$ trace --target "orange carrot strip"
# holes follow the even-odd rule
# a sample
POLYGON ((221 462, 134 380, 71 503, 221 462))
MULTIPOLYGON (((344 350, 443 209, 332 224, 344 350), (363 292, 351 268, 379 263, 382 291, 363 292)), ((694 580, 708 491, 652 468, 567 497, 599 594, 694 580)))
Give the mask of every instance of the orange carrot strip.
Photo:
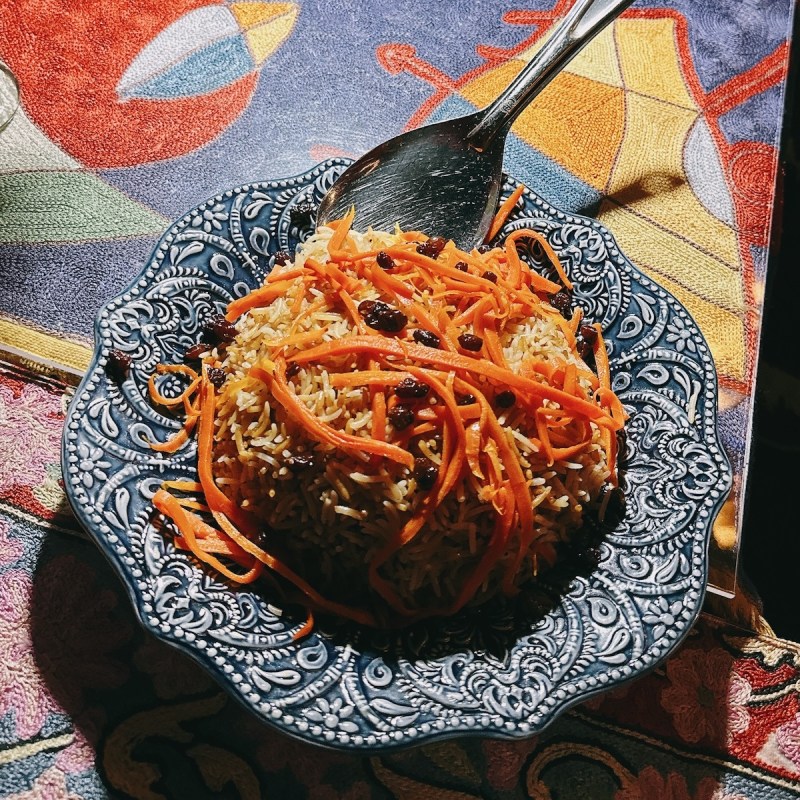
POLYGON ((575 395, 577 391, 577 369, 574 363, 568 363, 565 368, 563 389, 571 395, 575 395))
POLYGON ((199 480, 202 485, 206 501, 212 510, 222 512, 235 521, 238 526, 250 533, 255 533, 255 528, 248 515, 220 490, 213 479, 212 464, 214 429, 214 418, 216 401, 214 385, 209 381, 204 381, 201 390, 201 410, 197 440, 198 454, 197 468, 199 480))
POLYGON ((393 295, 408 298, 414 297, 414 287, 407 283, 388 273, 376 264, 370 266, 367 270, 367 276, 371 283, 377 288, 393 295))
POLYGON ((305 268, 301 266, 302 267, 283 268, 273 269, 267 277, 265 283, 270 284, 280 281, 290 281, 302 276, 306 273, 305 268))
MULTIPOLYGON (((367 453, 382 456, 412 469, 414 464, 413 455, 394 445, 365 437, 357 436, 340 431, 320 421, 300 400, 290 388, 286 378, 285 369, 286 362, 281 356, 275 359, 275 368, 272 374, 258 364, 251 368, 249 374, 263 381, 269 386, 276 401, 283 405, 289 415, 299 424, 303 426, 312 438, 329 443, 344 450, 358 454, 367 453)), ((377 337, 363 337, 368 339, 377 337)))
POLYGON ((545 416, 540 413, 542 409, 538 409, 535 415, 535 419, 538 437, 542 445, 543 452, 547 457, 547 465, 551 467, 555 459, 546 421, 545 416))
POLYGON ((591 444, 591 439, 587 439, 569 447, 558 447, 552 448, 552 452, 554 460, 562 460, 571 458, 578 454, 591 444))
POLYGON ((162 488, 172 488, 179 491, 192 492, 197 492, 202 491, 202 486, 199 482, 182 480, 164 480, 161 485, 162 488))
POLYGON ((527 283, 535 290, 548 294, 555 294, 562 288, 557 284, 545 278, 529 268, 525 263, 523 271, 523 263, 518 253, 516 246, 516 240, 510 237, 506 241, 505 246, 510 268, 510 279, 515 286, 521 286, 524 274, 527 283))
POLYGON ((424 422, 410 429, 411 436, 417 436, 422 435, 429 432, 437 430, 437 426, 430 422, 424 422))
POLYGON ((593 325, 597 333, 597 336, 594 347, 594 352, 597 369, 597 373, 601 388, 609 389, 611 384, 610 368, 607 351, 602 333, 602 327, 598 322, 593 325))
POLYGON ((267 305, 280 296, 290 287, 292 281, 282 281, 266 285, 252 291, 240 298, 233 301, 228 305, 225 316, 226 320, 232 322, 236 320, 244 313, 254 308, 267 305))
POLYGON ((274 348, 297 347, 306 346, 322 339, 327 332, 329 326, 327 326, 313 330, 295 334, 288 336, 273 343, 268 343, 269 347, 274 348))
POLYGON ((304 638, 312 632, 314 627, 314 617, 312 612, 309 608, 307 611, 307 619, 299 629, 292 634, 292 640, 297 641, 304 638))
POLYGON ((194 374, 190 383, 180 394, 173 397, 167 397, 157 390, 155 383, 156 374, 163 374, 167 372, 178 372, 183 374, 187 374, 183 369, 175 370, 170 367, 181 367, 184 365, 170 365, 158 364, 156 368, 156 372, 151 374, 148 379, 148 392, 151 399, 156 404, 169 408, 176 408, 184 403, 184 399, 188 399, 194 394, 200 383, 200 379, 196 372, 186 366, 185 370, 194 374))
POLYGON ((150 448, 158 452, 169 453, 174 453, 188 441, 189 437, 195 426, 199 417, 200 416, 195 414, 188 417, 181 428, 174 434, 164 442, 150 442, 150 448))
POLYGON ((346 260, 350 254, 342 249, 346 239, 350 231, 355 215, 355 206, 352 207, 336 227, 335 231, 328 244, 328 253, 332 261, 342 260, 346 260))
POLYGON ((358 371, 347 373, 336 373, 329 376, 331 387, 338 388, 360 386, 379 386, 390 387, 396 385, 406 378, 410 377, 410 373, 375 369, 358 371))
POLYGON ((524 185, 520 184, 514 191, 500 206, 494 217, 484 241, 489 242, 497 235, 507 219, 517 204, 525 189, 524 185))
POLYGON ((544 235, 532 229, 521 229, 514 232, 507 237, 506 242, 506 248, 509 242, 516 244, 516 241, 521 238, 531 238, 538 242, 557 273, 564 287, 568 290, 572 290, 573 286, 566 273, 558 257, 544 235))
POLYGON ((372 413, 372 423, 371 428, 372 438, 378 441, 386 441, 386 422, 387 418, 386 409, 386 399, 383 388, 373 386, 369 389, 372 393, 371 403, 372 413))

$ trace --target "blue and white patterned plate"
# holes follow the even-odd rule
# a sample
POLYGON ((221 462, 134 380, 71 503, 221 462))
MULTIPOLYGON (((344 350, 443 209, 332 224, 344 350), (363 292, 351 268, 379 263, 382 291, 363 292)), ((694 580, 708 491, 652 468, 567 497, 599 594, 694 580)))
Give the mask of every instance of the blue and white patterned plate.
POLYGON ((94 360, 70 407, 63 443, 63 468, 67 492, 77 516, 119 572, 146 629, 187 651, 254 713, 280 729, 310 741, 337 747, 373 750, 463 734, 522 737, 541 730, 568 706, 647 671, 672 651, 687 632, 699 612, 707 576, 707 545, 713 520, 731 486, 731 469, 718 440, 716 412, 717 381, 711 354, 694 321, 673 297, 634 268, 619 250, 612 236, 599 223, 558 211, 529 192, 501 234, 528 225, 544 233, 565 264, 576 287, 575 298, 589 318, 602 323, 609 349, 615 389, 629 412, 625 519, 602 541, 598 567, 566 582, 554 604, 527 619, 512 621, 506 608, 483 612, 479 628, 465 615, 395 634, 379 634, 348 627, 292 640, 302 620, 281 610, 268 587, 232 588, 179 551, 154 526, 151 498, 163 479, 195 478, 195 443, 166 456, 150 450, 148 440, 165 438, 181 424, 147 402, 146 380, 158 362, 180 362, 208 317, 264 280, 278 250, 293 251, 303 233, 301 204, 318 201, 349 162, 331 159, 300 177, 246 185, 214 197, 176 222, 164 235, 139 279, 98 314, 94 360), (111 348, 130 355, 133 366, 121 386, 104 369, 111 348))

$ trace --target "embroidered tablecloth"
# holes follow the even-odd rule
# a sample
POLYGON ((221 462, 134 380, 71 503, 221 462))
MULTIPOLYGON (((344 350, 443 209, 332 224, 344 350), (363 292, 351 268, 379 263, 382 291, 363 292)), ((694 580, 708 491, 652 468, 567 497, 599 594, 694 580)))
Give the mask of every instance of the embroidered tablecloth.
MULTIPOLYGON (((540 738, 515 744, 480 740, 437 745, 373 759, 323 753, 264 729, 236 707, 193 665, 139 631, 121 588, 100 556, 76 529, 61 490, 58 448, 66 396, 89 360, 92 321, 100 305, 133 279, 168 222, 207 197, 240 183, 295 174, 332 155, 354 156, 408 127, 469 111, 493 98, 540 46, 553 22, 570 6, 565 0, 468 0, 451 4, 405 0, 286 2, 8 0, 0 5, 0 54, 19 78, 22 106, 0 140, 0 346, 16 364, 0 376, 0 797, 555 797, 738 799, 795 796, 800 771, 799 650, 788 642, 745 636, 707 618, 665 667, 621 692, 572 712, 540 738)), ((697 319, 712 348, 720 376, 721 428, 738 480, 716 528, 712 562, 715 584, 732 592, 755 370, 793 7, 791 0, 712 4, 701 0, 639 1, 577 57, 515 124, 505 169, 558 207, 597 217, 610 228, 631 260, 675 294, 697 319)))

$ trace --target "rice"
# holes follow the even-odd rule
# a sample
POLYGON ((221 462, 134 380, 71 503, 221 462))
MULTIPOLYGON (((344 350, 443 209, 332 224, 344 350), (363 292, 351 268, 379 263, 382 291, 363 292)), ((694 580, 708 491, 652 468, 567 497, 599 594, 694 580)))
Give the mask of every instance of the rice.
MULTIPOLYGON (((277 351, 287 359, 326 342, 337 342, 357 332, 355 320, 340 295, 322 281, 308 281, 302 275, 293 279, 281 296, 244 314, 236 324, 237 337, 216 356, 227 377, 217 399, 213 470, 218 486, 236 503, 255 515, 264 528, 264 547, 280 554, 301 576, 334 600, 377 610, 387 604, 407 616, 452 612, 465 601, 465 586, 478 575, 481 581, 467 600, 478 603, 499 592, 511 593, 527 584, 581 524, 585 513, 599 505, 602 487, 612 479, 598 426, 592 423, 585 446, 548 466, 529 404, 519 397, 511 408, 494 408, 503 438, 520 465, 535 524, 531 532, 512 527, 485 576, 478 573, 495 534, 501 500, 495 490, 466 467, 419 532, 370 574, 370 564, 413 516, 423 512, 428 494, 409 466, 318 440, 275 398, 269 384, 249 373, 254 364, 273 366, 277 351), (310 342, 277 349, 287 336, 310 342)), ((372 436, 373 412, 369 386, 333 387, 333 374, 368 369, 364 356, 351 351, 320 362, 296 364, 288 384, 301 404, 332 429, 368 440, 372 436)), ((594 389, 586 368, 552 313, 511 313, 501 321, 497 335, 502 357, 511 373, 530 375, 533 361, 556 368, 575 364, 581 395, 591 401, 594 389)), ((276 268, 274 279, 313 262, 328 263, 331 228, 322 228, 298 249, 294 262, 276 268)), ((406 446, 443 474, 443 435, 435 429, 406 440, 406 446)), ((353 252, 384 250, 409 242, 406 234, 371 231, 347 234, 353 252)), ((361 266, 340 267, 353 282, 347 293, 356 306, 367 299, 396 303, 371 283, 361 266)), ((457 298, 416 287, 413 300, 435 320, 443 308, 451 319, 458 315, 457 298)), ((499 390, 485 375, 476 375, 474 384, 490 398, 499 390)), ((411 341, 410 332, 423 326, 409 313, 408 326, 398 339, 411 341)), ((416 413, 426 407, 438 410, 433 392, 415 404, 416 413)), ((389 421, 382 433, 390 443, 401 436, 389 421)), ((458 333, 476 334, 471 320, 458 327, 458 333)), ((510 465, 498 462, 501 477, 508 479, 510 465)), ((389 359, 382 368, 401 368, 389 359)), ((557 408, 557 403, 544 399, 543 406, 557 408)))

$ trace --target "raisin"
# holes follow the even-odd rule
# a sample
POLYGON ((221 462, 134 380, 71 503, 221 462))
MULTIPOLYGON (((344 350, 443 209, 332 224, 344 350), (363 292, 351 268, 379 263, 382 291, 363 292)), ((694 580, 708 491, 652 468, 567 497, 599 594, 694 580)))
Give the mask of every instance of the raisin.
POLYGON ((412 335, 415 341, 430 348, 438 348, 440 344, 440 338, 435 334, 433 332, 422 329, 415 329, 412 335))
POLYGON ((480 254, 484 254, 488 252, 492 249, 492 246, 488 244, 481 244, 477 249, 477 250, 480 254))
POLYGON ((286 378, 290 379, 296 376, 301 370, 301 365, 295 362, 289 364, 286 370, 286 378))
POLYGON ((203 343, 198 343, 189 348, 186 352, 184 358, 187 361, 199 361, 204 353, 208 350, 208 345, 203 343))
POLYGON ((216 367, 210 367, 207 371, 207 378, 214 386, 218 390, 221 388, 226 378, 224 370, 216 367))
POLYGON ((497 394, 495 398, 495 402, 497 406, 504 409, 510 408, 516 403, 516 397, 514 393, 508 389, 497 394))
POLYGON ((290 470, 294 473, 303 472, 318 465, 318 459, 315 453, 310 453, 306 454, 298 454, 292 456, 288 463, 290 470))
POLYGON ((442 237, 432 237, 423 243, 417 246, 417 252, 421 254, 434 259, 438 257, 438 256, 447 244, 447 240, 442 237))
POLYGON ((579 334, 587 344, 594 345, 597 339, 597 331, 592 325, 586 324, 582 324, 579 330, 579 334))
POLYGON ((132 360, 130 356, 123 352, 117 349, 112 349, 109 353, 105 368, 107 374, 116 382, 121 383, 127 378, 132 360))
POLYGON ((572 298, 571 293, 565 290, 561 290, 550 297, 550 303, 555 308, 566 318, 571 315, 572 298))
POLYGON ((429 394, 430 386, 413 378, 408 377, 401 380, 395 388, 395 392, 398 397, 409 399, 420 399, 425 397, 429 394))
POLYGON ((390 255, 384 251, 380 251, 376 256, 376 260, 378 264, 382 269, 387 270, 393 269, 396 266, 394 261, 390 255))
POLYGON ((368 326, 374 329, 386 332, 399 332, 404 328, 408 320, 407 316, 401 311, 381 301, 365 300, 359 304, 358 309, 368 326))
POLYGON ((283 250, 275 252, 274 261, 275 265, 280 266, 284 266, 288 263, 292 261, 292 256, 286 251, 283 250))
POLYGON ((473 334, 467 333, 463 333, 458 336, 458 341, 462 348, 469 351, 474 352, 480 351, 483 345, 483 339, 473 334))
POLYGON ((207 320, 203 328, 204 338, 212 342, 217 344, 229 342, 235 338, 236 332, 235 326, 222 315, 217 314, 211 317, 207 320))
POLYGON ((469 393, 468 394, 460 395, 457 400, 457 405, 461 406, 470 405, 476 402, 475 396, 469 393))
POLYGON ((310 223, 316 211, 316 207, 313 203, 307 202, 296 204, 290 211, 290 219, 293 224, 301 226, 310 223))
POLYGON ((416 458, 414 464, 414 476, 419 487, 424 490, 429 490, 433 488, 438 478, 438 467, 426 458, 416 458))
POLYGON ((412 425, 415 419, 415 415, 413 409, 406 405, 398 404, 388 412, 388 418, 392 425, 398 430, 403 430, 412 425))
POLYGON ((466 262, 462 261, 458 261, 454 266, 455 269, 464 272, 468 272, 468 265, 466 262))
POLYGON ((493 272, 488 270, 483 273, 481 277, 484 279, 496 284, 498 280, 498 276, 493 272))

